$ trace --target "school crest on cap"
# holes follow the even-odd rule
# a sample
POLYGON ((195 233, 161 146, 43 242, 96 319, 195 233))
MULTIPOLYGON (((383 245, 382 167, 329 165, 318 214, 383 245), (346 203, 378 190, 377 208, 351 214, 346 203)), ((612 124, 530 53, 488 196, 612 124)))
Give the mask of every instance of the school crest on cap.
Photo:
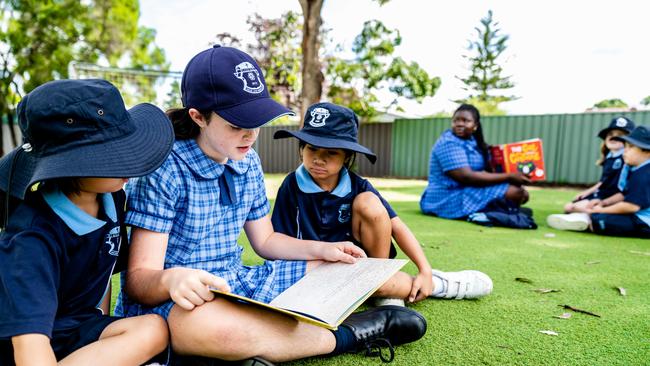
POLYGON ((318 107, 312 110, 310 114, 311 114, 311 119, 309 122, 310 125, 314 127, 321 127, 325 125, 325 123, 326 119, 330 116, 330 112, 326 108, 318 107))
POLYGON ((626 118, 620 117, 616 119, 616 126, 619 127, 626 127, 628 123, 629 122, 625 119, 626 118))
POLYGON ((257 94, 261 93, 264 89, 264 85, 260 79, 259 71, 249 62, 242 62, 235 67, 234 75, 244 83, 243 90, 249 93, 253 94, 257 94))

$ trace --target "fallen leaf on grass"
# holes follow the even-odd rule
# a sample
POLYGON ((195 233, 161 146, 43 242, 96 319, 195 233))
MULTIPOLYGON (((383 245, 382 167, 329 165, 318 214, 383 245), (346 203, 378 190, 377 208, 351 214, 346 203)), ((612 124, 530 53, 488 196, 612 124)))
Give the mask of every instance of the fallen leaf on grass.
POLYGON ((526 283, 532 283, 534 282, 526 278, 521 277, 517 277, 516 276, 515 281, 526 283))
POLYGON ((558 336, 558 333, 554 331, 550 330, 540 330, 539 332, 544 334, 554 336, 558 336))
POLYGON ((593 316, 600 318, 601 316, 597 314, 584 310, 572 307, 573 306, 567 305, 557 305, 564 308, 565 309, 571 310, 575 312, 581 313, 593 316))
POLYGON ((564 313, 561 315, 557 316, 553 316, 554 318, 563 319, 567 319, 571 318, 572 314, 570 313, 564 313))
POLYGON ((596 260, 594 261, 590 261, 585 263, 586 265, 590 265, 597 264, 601 263, 601 261, 596 260))
POLYGON ((533 291, 543 294, 556 292, 560 292, 562 291, 558 289, 540 288, 538 289, 534 289, 533 291))
POLYGON ((622 296, 626 296, 626 289, 622 287, 613 287, 618 290, 620 295, 622 296))
POLYGON ((648 256, 650 256, 650 252, 644 252, 632 250, 631 250, 628 252, 635 254, 643 255, 648 256))

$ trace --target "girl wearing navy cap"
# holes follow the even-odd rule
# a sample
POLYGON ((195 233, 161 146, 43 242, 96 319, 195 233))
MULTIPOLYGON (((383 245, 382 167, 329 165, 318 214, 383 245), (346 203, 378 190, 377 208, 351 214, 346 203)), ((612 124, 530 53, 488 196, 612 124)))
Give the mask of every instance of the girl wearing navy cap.
POLYGON ((18 118, 25 143, 0 160, 0 188, 3 192, 2 223, 4 230, 0 235, 0 365, 56 365, 58 361, 66 365, 140 365, 165 349, 168 343, 168 329, 163 319, 155 314, 126 319, 109 316, 111 275, 126 269, 127 241, 124 220, 125 193, 122 189, 128 177, 145 175, 159 167, 170 152, 173 141, 172 126, 162 111, 150 104, 140 104, 127 111, 118 90, 106 80, 58 80, 41 85, 25 96, 18 106, 18 118))
POLYGON ((347 108, 329 103, 318 103, 309 107, 306 114, 304 127, 300 131, 280 130, 275 133, 274 138, 296 137, 299 141, 299 151, 302 164, 284 180, 278 192, 272 218, 275 230, 297 238, 332 242, 353 241, 371 257, 392 258, 397 254, 390 238, 395 238, 399 246, 418 268, 419 273, 414 277, 400 271, 386 285, 377 291, 376 296, 389 299, 377 301, 379 304, 392 303, 404 305, 403 298, 415 303, 431 295, 441 298, 476 298, 489 294, 492 289, 492 283, 488 276, 478 271, 444 272, 432 270, 415 236, 401 220, 389 204, 370 183, 350 170, 357 152, 364 154, 373 164, 376 160, 375 154, 357 142, 358 120, 354 112, 347 108), (400 300, 390 302, 391 298, 400 300))
POLYGON ((617 185, 622 168, 624 163, 623 158, 624 146, 623 142, 616 140, 616 137, 626 136, 633 130, 635 126, 633 121, 625 117, 617 117, 610 122, 609 126, 601 130, 597 136, 603 140, 601 147, 601 156, 596 164, 602 166, 602 173, 599 182, 587 189, 579 193, 572 202, 568 203, 564 206, 565 213, 580 212, 587 212, 601 201, 619 192, 617 185))
MULTIPOLYGON (((262 125, 291 112, 271 99, 259 66, 249 55, 235 48, 215 46, 196 55, 188 64, 183 74, 181 89, 184 108, 169 111, 177 138, 170 156, 159 169, 127 186, 129 202, 126 220, 133 228, 128 272, 117 310, 126 315, 157 313, 168 319, 173 349, 180 354, 238 360, 259 356, 272 361, 283 361, 322 354, 334 354, 363 349, 377 337, 386 338, 392 345, 413 341, 423 336, 427 324, 417 312, 386 308, 360 316, 352 315, 334 332, 264 310, 230 302, 222 298, 215 298, 211 287, 268 303, 322 261, 341 261, 351 263, 366 254, 350 242, 327 243, 299 240, 274 232, 269 215, 270 207, 265 190, 263 173, 258 155, 252 148, 262 125), (269 260, 258 266, 247 266, 242 263, 242 248, 237 242, 242 228, 256 253, 269 260)), ((183 360, 191 364, 197 360, 183 360)))

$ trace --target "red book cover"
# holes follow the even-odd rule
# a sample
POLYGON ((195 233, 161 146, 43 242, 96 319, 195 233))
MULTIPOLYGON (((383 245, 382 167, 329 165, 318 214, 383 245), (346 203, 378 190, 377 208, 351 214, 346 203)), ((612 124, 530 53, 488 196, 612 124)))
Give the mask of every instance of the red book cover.
POLYGON ((491 146, 491 165, 494 172, 501 172, 509 173, 519 171, 526 175, 533 181, 542 181, 546 179, 542 142, 539 138, 512 143, 491 146))

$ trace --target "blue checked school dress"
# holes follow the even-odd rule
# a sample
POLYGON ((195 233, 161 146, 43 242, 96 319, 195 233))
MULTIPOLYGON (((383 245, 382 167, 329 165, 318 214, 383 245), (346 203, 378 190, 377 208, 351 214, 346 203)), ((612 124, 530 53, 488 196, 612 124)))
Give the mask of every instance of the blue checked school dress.
POLYGON ((502 183, 490 186, 482 187, 465 186, 448 176, 446 172, 464 167, 469 167, 474 171, 483 171, 485 167, 485 161, 477 146, 476 141, 473 136, 469 139, 462 139, 454 135, 451 130, 447 130, 440 135, 431 152, 429 170, 428 184, 421 198, 420 203, 421 210, 426 214, 434 215, 445 218, 454 219, 463 218, 486 207, 488 203, 496 199, 504 197, 508 187, 508 183, 502 183))
MULTIPOLYGON (((193 139, 176 141, 170 156, 160 168, 149 175, 130 181, 127 186, 128 200, 126 224, 169 235, 164 265, 165 269, 179 266, 204 270, 225 279, 234 293, 267 303, 305 275, 306 261, 268 261, 258 266, 246 266, 242 264, 241 254, 244 249, 236 243, 246 221, 253 221, 264 217, 269 213, 270 207, 265 190, 263 173, 258 155, 253 149, 240 161, 228 161, 227 165, 219 164, 207 157, 193 139), (231 182, 225 185, 224 176, 231 182)), ((171 300, 154 307, 134 303, 122 290, 115 313, 130 316, 155 312, 166 318, 173 305, 171 300)))

